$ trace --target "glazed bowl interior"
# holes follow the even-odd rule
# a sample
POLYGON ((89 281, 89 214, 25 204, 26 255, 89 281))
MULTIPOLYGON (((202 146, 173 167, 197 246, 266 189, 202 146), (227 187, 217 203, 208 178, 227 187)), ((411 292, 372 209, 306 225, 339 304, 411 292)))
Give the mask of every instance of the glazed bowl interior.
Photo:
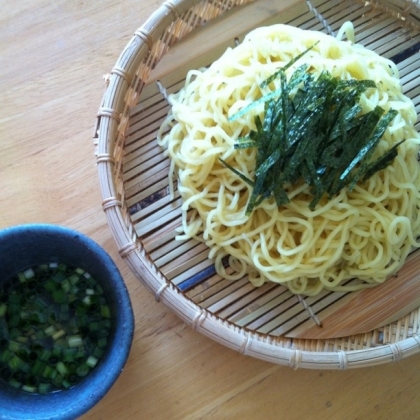
POLYGON ((109 341, 105 352, 98 364, 80 383, 70 389, 41 395, 14 389, 6 384, 0 382, 0 419, 73 419, 80 416, 91 408, 106 394, 120 374, 127 360, 131 346, 134 328, 134 319, 129 295, 124 282, 115 264, 107 253, 95 242, 83 234, 60 226, 37 224, 17 226, 0 231, 0 285, 18 272, 35 265, 50 262, 58 262, 82 268, 93 276, 103 288, 105 296, 111 309, 112 323, 109 341))

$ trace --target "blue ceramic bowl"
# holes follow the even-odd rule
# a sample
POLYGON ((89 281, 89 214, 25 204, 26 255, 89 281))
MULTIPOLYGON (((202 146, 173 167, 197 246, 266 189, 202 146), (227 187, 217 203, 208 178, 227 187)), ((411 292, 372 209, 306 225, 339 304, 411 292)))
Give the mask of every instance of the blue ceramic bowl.
POLYGON ((32 394, 13 389, 7 385, 0 383, 0 419, 32 420, 47 419, 76 419, 93 407, 109 390, 120 374, 126 362, 131 347, 134 329, 134 318, 130 298, 124 282, 116 266, 108 254, 94 241, 78 232, 54 225, 32 224, 8 228, 0 231, 0 283, 20 271, 40 263, 57 260, 66 264, 81 267, 94 276, 104 289, 106 298, 113 314, 111 335, 105 353, 96 367, 79 383, 74 388, 43 395, 32 394))

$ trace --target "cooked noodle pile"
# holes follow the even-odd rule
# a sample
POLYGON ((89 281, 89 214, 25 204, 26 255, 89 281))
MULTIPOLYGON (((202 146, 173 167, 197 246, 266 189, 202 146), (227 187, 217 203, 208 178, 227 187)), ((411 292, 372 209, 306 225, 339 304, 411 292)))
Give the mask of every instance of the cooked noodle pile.
POLYGON ((276 25, 253 30, 238 47, 228 50, 207 69, 189 71, 184 89, 169 98, 172 107, 171 112, 161 129, 160 143, 171 158, 170 184, 177 178, 179 191, 183 199, 182 211, 183 233, 177 237, 183 239, 194 237, 208 244, 210 258, 214 258, 217 272, 223 277, 234 280, 246 275, 256 287, 269 280, 286 285, 293 293, 315 295, 325 288, 336 291, 357 289, 381 283, 400 269, 412 247, 419 247, 420 219, 418 215, 420 200, 420 176, 418 158, 420 137, 413 127, 417 117, 412 102, 402 94, 397 68, 392 62, 361 46, 313 31, 306 31, 284 25, 276 25), (286 187, 291 202, 278 208, 273 198, 266 199, 248 216, 244 213, 252 188, 219 161, 219 157, 253 180, 256 149, 233 149, 237 139, 255 128, 254 117, 256 113, 263 114, 263 105, 256 107, 236 120, 228 122, 228 117, 273 89, 258 87, 266 78, 317 41, 321 41, 287 71, 289 75, 301 64, 308 63, 315 74, 327 69, 333 76, 345 79, 370 79, 376 83, 378 89, 369 89, 362 95, 360 103, 365 113, 378 105, 387 111, 391 108, 399 111, 381 140, 375 153, 382 153, 400 140, 407 139, 398 149, 398 155, 392 164, 352 190, 344 188, 332 199, 324 196, 313 211, 307 207, 312 198, 307 185, 303 183, 286 187), (346 287, 343 283, 352 278, 360 278, 360 284, 346 287), (229 256, 229 271, 222 263, 229 256))

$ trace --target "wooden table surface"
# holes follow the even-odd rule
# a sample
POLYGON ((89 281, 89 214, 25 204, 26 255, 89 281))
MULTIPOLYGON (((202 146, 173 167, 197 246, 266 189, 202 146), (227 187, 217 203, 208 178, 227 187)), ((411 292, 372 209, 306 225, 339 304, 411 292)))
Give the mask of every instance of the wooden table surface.
POLYGON ((120 269, 129 289, 136 319, 136 330, 131 352, 125 369, 110 391, 83 419, 236 419, 420 419, 420 354, 399 362, 356 370, 338 371, 294 370, 241 355, 218 344, 185 326, 181 320, 149 294, 129 270, 119 256, 102 209, 92 136, 98 107, 104 90, 103 76, 110 71, 135 30, 160 6, 163 0, 103 0, 99 1, 75 0, 0 0, 0 85, 3 93, 0 109, 0 187, 0 228, 24 223, 39 222, 59 224, 78 230, 94 239, 109 252, 120 269))

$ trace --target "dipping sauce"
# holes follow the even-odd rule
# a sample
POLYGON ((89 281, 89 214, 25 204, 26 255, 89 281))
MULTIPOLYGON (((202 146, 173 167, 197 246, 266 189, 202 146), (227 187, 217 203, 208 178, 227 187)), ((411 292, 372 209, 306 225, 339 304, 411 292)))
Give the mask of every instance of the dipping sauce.
POLYGON ((98 364, 106 349, 111 328, 111 311, 100 285, 90 274, 80 268, 54 262, 31 267, 17 274, 0 285, 0 381, 10 386, 27 392, 43 394, 68 389, 77 385, 98 364))

